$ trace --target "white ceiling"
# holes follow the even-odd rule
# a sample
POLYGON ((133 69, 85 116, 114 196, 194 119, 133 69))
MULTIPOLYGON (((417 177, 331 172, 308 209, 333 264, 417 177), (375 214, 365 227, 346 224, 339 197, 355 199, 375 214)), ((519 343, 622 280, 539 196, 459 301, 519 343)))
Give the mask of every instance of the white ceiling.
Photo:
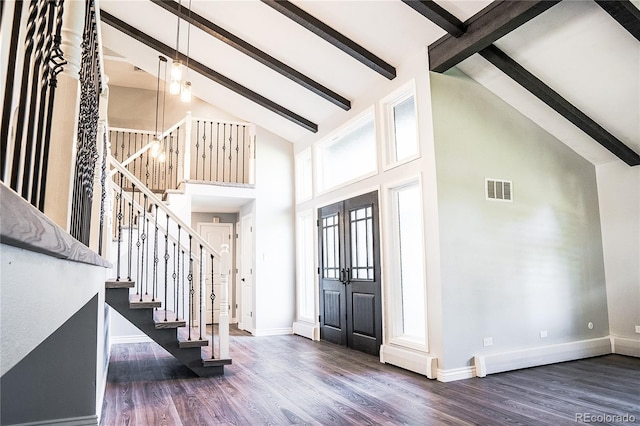
MULTIPOLYGON (((640 43, 592 1, 575 1, 565 0, 496 42, 497 46, 635 151, 640 153, 640 43)), ((385 82, 385 78, 260 1, 217 1, 193 0, 192 10, 274 57, 357 104, 375 86, 385 82)), ((398 0, 377 1, 365 0, 294 1, 298 6, 396 67, 445 34, 443 30, 398 0)), ((204 32, 191 27, 189 56, 322 127, 344 113, 342 109, 204 32)), ((484 85, 595 164, 616 160, 614 156, 585 134, 531 95, 478 55, 474 55, 459 66, 461 70, 484 85)), ((104 67, 111 84, 133 87, 155 88, 155 78, 133 70, 131 63, 155 76, 158 53, 107 25, 101 24, 102 40, 109 54, 104 67)), ((221 86, 191 71, 190 75, 196 96, 241 119, 253 122, 293 142, 308 137, 309 131, 221 86)), ((176 17, 150 1, 100 0, 102 9, 171 47, 176 45, 176 17)), ((488 0, 468 1, 438 0, 439 4, 463 22, 489 4, 488 0)), ((181 21, 181 51, 186 54, 187 24, 181 21)))

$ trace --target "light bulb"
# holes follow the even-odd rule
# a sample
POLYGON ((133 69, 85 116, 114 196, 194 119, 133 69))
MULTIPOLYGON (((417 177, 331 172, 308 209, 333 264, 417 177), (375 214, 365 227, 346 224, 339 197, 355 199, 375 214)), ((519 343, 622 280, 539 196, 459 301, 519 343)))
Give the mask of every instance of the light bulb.
POLYGON ((182 84, 181 92, 181 96, 180 98, 182 102, 191 102, 192 97, 191 82, 185 80, 182 84))
POLYGON ((172 78, 170 82, 170 94, 175 95, 180 94, 181 84, 180 80, 175 80, 172 78))
POLYGON ((174 80, 180 81, 182 78, 182 65, 181 61, 177 60, 173 60, 172 63, 171 75, 171 79, 174 80))
POLYGON ((150 148, 150 155, 154 158, 156 158, 160 152, 160 142, 158 139, 154 139, 150 148))
POLYGON ((166 159, 166 156, 164 151, 161 151, 158 156, 158 160, 160 163, 164 163, 166 159))

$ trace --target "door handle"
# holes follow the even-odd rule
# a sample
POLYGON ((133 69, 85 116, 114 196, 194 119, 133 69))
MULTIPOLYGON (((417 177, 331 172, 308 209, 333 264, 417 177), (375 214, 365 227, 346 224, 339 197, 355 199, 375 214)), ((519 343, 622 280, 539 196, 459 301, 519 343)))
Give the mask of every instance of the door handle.
POLYGON ((241 281, 244 282, 245 282, 245 278, 241 278, 241 281))
POLYGON ((346 268, 345 275, 345 282, 346 284, 350 284, 351 282, 351 278, 350 269, 348 268, 346 268))
POLYGON ((339 281, 343 283, 344 284, 346 284, 346 280, 345 275, 346 277, 346 272, 344 268, 342 268, 339 273, 339 281))

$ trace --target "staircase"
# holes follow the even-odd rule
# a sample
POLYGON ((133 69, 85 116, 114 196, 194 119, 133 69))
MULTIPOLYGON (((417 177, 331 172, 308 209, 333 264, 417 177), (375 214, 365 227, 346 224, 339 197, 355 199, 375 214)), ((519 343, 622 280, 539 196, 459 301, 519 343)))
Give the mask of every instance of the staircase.
POLYGON ((162 302, 145 300, 140 303, 135 296, 130 294, 130 288, 135 288, 135 283, 131 281, 106 281, 105 297, 107 303, 148 336, 166 350, 184 365, 200 377, 208 377, 224 374, 224 366, 232 363, 231 359, 211 359, 210 352, 202 349, 209 345, 209 341, 196 336, 196 330, 192 331, 194 335, 190 341, 186 332, 178 332, 186 327, 186 320, 171 320, 176 317, 174 312, 167 311, 167 322, 164 318, 165 310, 159 310, 162 302))
POLYGON ((206 377, 224 374, 224 366, 230 364, 229 347, 228 288, 230 268, 228 245, 223 245, 218 252, 167 207, 158 196, 112 156, 109 160, 112 178, 108 180, 112 189, 111 206, 104 207, 111 212, 112 219, 111 235, 116 243, 110 256, 116 266, 116 277, 105 283, 105 297, 108 304, 197 375, 206 377), (217 293, 214 285, 207 286, 207 279, 211 283, 220 281, 217 293), (204 318, 208 308, 212 313, 211 318, 204 318), (218 335, 214 335, 214 323, 218 324, 218 335))

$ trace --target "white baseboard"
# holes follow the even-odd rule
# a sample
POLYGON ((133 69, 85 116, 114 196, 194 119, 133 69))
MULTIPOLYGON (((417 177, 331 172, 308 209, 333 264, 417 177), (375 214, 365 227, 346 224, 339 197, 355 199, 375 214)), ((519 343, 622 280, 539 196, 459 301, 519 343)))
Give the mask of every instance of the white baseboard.
POLYGON ((617 354, 635 357, 640 357, 640 339, 633 339, 614 336, 610 336, 611 339, 612 353, 617 354))
POLYGON ((314 324, 309 323, 305 322, 294 322, 292 329, 294 334, 314 340, 319 340, 319 328, 314 324))
POLYGON ((70 418, 51 420, 47 420, 35 422, 25 423, 19 424, 13 426, 38 426, 42 425, 63 426, 98 426, 98 418, 95 414, 90 416, 76 417, 70 418))
POLYGON ((460 368, 443 370, 444 369, 437 369, 437 380, 441 382, 448 382, 466 379, 475 377, 476 373, 475 368, 472 366, 468 367, 464 367, 460 368))
POLYGON ((252 334, 255 336, 266 336, 285 335, 289 335, 293 334, 293 331, 291 327, 287 327, 289 328, 282 328, 264 329, 260 329, 254 330, 252 334))
POLYGON ((609 337, 603 337, 594 339, 564 343, 514 351, 479 355, 474 357, 475 372, 478 377, 484 377, 489 374, 543 365, 574 360, 608 354, 612 353, 611 346, 611 341, 609 337))
POLYGON ((122 344, 143 343, 147 343, 153 341, 149 336, 142 334, 140 335, 114 336, 111 336, 110 341, 110 345, 117 344, 122 344))
POLYGON ((437 358, 424 353, 396 346, 386 345, 380 346, 380 360, 381 362, 393 365, 424 375, 430 379, 436 379, 438 373, 437 366, 437 358))

